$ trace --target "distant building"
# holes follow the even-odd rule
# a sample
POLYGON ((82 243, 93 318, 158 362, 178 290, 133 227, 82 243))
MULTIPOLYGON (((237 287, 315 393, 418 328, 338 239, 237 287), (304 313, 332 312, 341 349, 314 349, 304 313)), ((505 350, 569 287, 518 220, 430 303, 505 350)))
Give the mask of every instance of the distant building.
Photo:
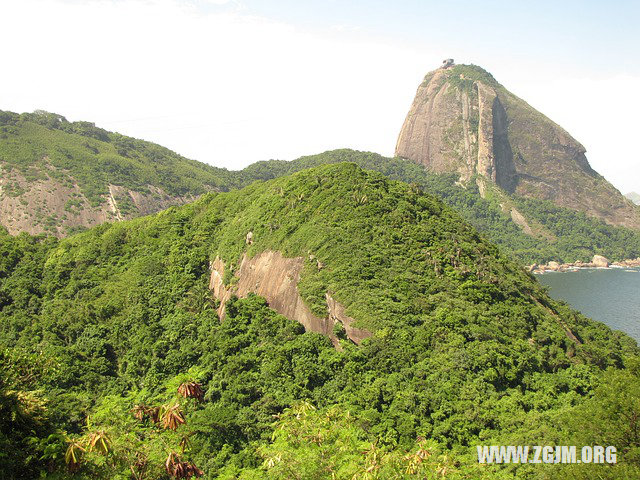
POLYGON ((454 65, 454 59, 444 59, 442 63, 441 68, 444 69, 448 68, 454 65))

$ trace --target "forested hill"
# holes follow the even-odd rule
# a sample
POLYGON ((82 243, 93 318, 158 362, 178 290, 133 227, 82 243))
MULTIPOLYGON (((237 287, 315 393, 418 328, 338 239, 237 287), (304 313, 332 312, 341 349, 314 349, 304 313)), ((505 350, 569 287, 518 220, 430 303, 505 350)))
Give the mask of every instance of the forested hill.
POLYGON ((603 255, 613 261, 640 257, 640 232, 622 227, 616 227, 571 209, 559 207, 548 201, 526 198, 497 189, 492 190, 490 195, 481 196, 474 182, 463 188, 458 182, 459 174, 436 174, 428 171, 422 166, 406 160, 385 157, 374 153, 342 149, 304 157, 290 162, 274 160, 256 163, 241 171, 247 179, 269 179, 316 166, 347 161, 356 163, 363 168, 377 171, 392 179, 416 185, 422 189, 437 196, 505 252, 525 263, 545 263, 552 260, 561 262, 590 261, 594 254, 603 255), (519 213, 514 220, 513 210, 519 213))
POLYGON ((195 475, 221 479, 514 478, 633 478, 639 474, 637 430, 632 420, 640 400, 638 347, 633 340, 550 299, 540 285, 435 196, 348 163, 313 168, 231 192, 205 194, 196 202, 130 221, 102 225, 67 238, 0 235, 0 453, 1 478, 184 478, 195 475), (617 445, 619 465, 509 465, 501 469, 477 464, 476 443, 516 445, 617 445), (251 291, 277 292, 268 305, 286 312, 287 302, 279 302, 278 292, 301 297, 291 317, 306 312, 332 326, 325 334, 306 331, 298 322, 277 313, 251 291), (353 343, 349 339, 354 327, 366 332, 353 343), (280 269, 254 281, 269 264, 280 269))
POLYGON ((256 180, 273 178, 314 166, 349 161, 354 162, 366 169, 377 170, 390 178, 414 184, 438 196, 507 253, 523 262, 531 263, 590 261, 595 253, 616 261, 640 256, 640 232, 612 226, 579 212, 557 206, 548 201, 524 198, 497 188, 487 190, 483 199, 475 182, 469 182, 466 188, 459 184, 458 174, 434 174, 413 162, 345 149, 300 158, 291 162, 277 161, 258 162, 240 171, 230 171, 187 159, 161 146, 101 129, 88 122, 68 122, 62 116, 45 112, 18 114, 0 111, 0 222, 12 235, 23 231, 34 234, 46 233, 61 237, 104 222, 119 221, 157 212, 172 205, 188 203, 207 191, 226 191, 245 186, 256 180))
POLYGON ((107 221, 115 221, 156 212, 171 205, 192 201, 200 194, 213 190, 226 190, 240 186, 235 181, 237 175, 223 169, 185 158, 159 145, 106 131, 88 122, 69 122, 60 115, 41 111, 19 114, 0 110, 0 223, 13 234, 23 231, 34 234, 46 232, 59 236, 107 221))

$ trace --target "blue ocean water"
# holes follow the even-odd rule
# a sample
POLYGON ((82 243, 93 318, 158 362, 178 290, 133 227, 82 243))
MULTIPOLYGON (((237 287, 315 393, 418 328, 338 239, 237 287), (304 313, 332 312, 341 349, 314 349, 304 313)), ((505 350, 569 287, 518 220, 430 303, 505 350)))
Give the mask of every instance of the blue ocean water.
POLYGON ((582 269, 570 272, 551 272, 535 276, 541 283, 550 287, 550 294, 553 298, 564 300, 590 318, 601 321, 614 329, 623 331, 640 343, 640 268, 630 269, 610 268, 612 269, 582 269))

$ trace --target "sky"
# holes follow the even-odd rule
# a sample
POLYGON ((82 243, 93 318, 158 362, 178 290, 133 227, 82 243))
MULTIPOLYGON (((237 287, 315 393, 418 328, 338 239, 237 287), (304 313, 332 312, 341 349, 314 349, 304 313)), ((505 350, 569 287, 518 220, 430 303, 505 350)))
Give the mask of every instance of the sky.
POLYGON ((640 191, 640 156, 636 143, 640 105, 640 31, 635 24, 640 15, 640 1, 526 1, 334 0, 0 0, 3 43, 0 76, 0 109, 21 112, 43 109, 63 115, 70 121, 85 120, 112 131, 159 143, 187 157, 236 170, 256 161, 275 158, 287 160, 336 148, 354 148, 392 156, 398 134, 419 83, 427 72, 438 67, 444 58, 479 65, 491 72, 500 83, 562 126, 585 146, 591 166, 623 192, 640 191))

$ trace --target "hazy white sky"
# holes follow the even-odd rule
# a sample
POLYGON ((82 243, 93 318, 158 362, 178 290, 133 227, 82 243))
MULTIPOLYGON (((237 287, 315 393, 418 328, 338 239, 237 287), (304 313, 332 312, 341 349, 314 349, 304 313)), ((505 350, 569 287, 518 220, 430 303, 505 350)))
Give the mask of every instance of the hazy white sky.
POLYGON ((0 17, 3 33, 2 73, 0 77, 0 109, 22 112, 43 109, 64 115, 70 120, 89 120, 104 128, 162 144, 190 158, 233 169, 269 158, 289 159, 330 149, 346 147, 392 155, 398 131, 424 73, 437 67, 444 57, 454 57, 457 63, 475 63, 489 70, 502 84, 568 130, 586 149, 591 165, 624 192, 640 189, 640 160, 636 144, 640 98, 640 36, 634 23, 640 14, 637 2, 541 2, 471 1, 345 1, 189 0, 0 0, 0 17))

